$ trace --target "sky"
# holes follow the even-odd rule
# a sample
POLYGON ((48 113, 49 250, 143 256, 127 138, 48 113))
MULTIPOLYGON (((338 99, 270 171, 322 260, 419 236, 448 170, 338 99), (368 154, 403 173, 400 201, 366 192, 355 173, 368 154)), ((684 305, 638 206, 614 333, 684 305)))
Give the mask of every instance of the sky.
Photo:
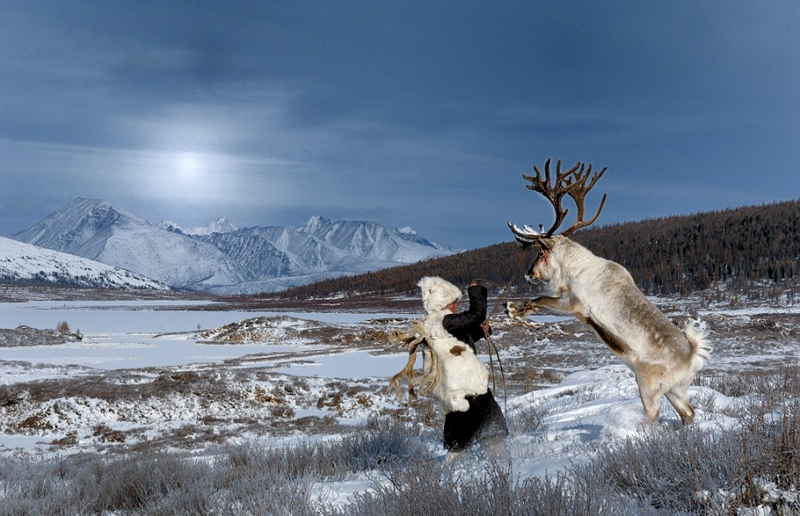
POLYGON ((237 227, 280 225, 294 228, 314 214, 334 220, 371 220, 390 228, 410 226, 424 237, 450 247, 470 249, 513 240, 505 222, 551 225, 553 208, 521 178, 550 157, 569 166, 581 162, 608 170, 586 199, 586 212, 593 213, 603 192, 609 194, 597 225, 800 199, 800 3, 795 0, 723 1, 444 1, 90 1, 0 0, 0 235, 14 235, 79 197, 102 199, 154 223, 165 219, 191 229, 225 216, 237 227))

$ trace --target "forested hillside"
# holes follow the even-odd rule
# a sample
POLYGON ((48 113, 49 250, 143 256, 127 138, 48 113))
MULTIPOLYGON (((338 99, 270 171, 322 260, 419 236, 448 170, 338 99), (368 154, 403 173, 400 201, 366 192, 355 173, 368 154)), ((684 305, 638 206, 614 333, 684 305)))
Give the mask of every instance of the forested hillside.
POLYGON ((621 263, 630 271, 635 281, 644 291, 654 294, 673 294, 705 289, 719 282, 737 291, 747 292, 754 284, 767 280, 775 284, 797 278, 800 255, 800 200, 788 202, 652 220, 601 227, 576 234, 576 239, 597 254, 621 263))
MULTIPOLYGON (((760 295, 774 295, 783 290, 793 297, 798 281, 800 253, 800 200, 778 203, 590 228, 575 233, 572 237, 596 254, 624 265, 642 290, 653 295, 681 295, 714 287, 748 295, 757 290, 760 295)), ((282 292, 277 296, 293 298, 325 297, 338 294, 351 295, 362 293, 416 293, 416 282, 424 275, 441 275, 459 286, 477 278, 488 280, 496 290, 510 283, 519 293, 531 290, 522 276, 531 263, 533 255, 523 257, 519 244, 508 242, 470 251, 455 255, 361 275, 332 279, 282 292)))

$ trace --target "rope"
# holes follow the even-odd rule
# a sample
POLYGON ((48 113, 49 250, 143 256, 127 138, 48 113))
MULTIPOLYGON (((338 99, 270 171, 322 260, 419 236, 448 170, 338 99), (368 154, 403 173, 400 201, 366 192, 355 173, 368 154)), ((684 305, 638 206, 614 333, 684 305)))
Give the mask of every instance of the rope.
MULTIPOLYGON (((497 359, 503 385, 503 411, 507 413, 507 393, 505 376, 498 348, 491 339, 488 331, 484 329, 484 337, 489 347, 490 370, 492 374, 492 388, 496 393, 495 373, 493 364, 492 349, 497 359)), ((491 311, 485 320, 489 321, 492 318, 503 300, 506 296, 512 282, 511 277, 502 288, 501 294, 497 298, 491 311)), ((528 252, 534 247, 532 246, 524 248, 516 265, 518 267, 527 256, 528 252)), ((474 281, 492 285, 498 287, 501 285, 483 278, 476 278, 474 281)))

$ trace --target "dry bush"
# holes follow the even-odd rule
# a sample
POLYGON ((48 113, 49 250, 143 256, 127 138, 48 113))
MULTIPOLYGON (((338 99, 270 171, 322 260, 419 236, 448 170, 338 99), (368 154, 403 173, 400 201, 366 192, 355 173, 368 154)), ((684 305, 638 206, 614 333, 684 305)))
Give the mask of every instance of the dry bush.
POLYGON ((406 467, 415 459, 426 457, 427 451, 418 437, 405 426, 384 420, 370 422, 360 431, 341 439, 319 443, 305 442, 293 447, 269 449, 254 443, 226 447, 214 461, 198 461, 177 453, 154 453, 150 450, 121 456, 109 457, 98 454, 80 454, 48 459, 0 457, 0 516, 68 514, 192 515, 199 514, 291 514, 300 516, 318 514, 311 505, 310 486, 324 479, 342 479, 348 472, 385 471, 406 467))
POLYGON ((543 405, 538 406, 528 406, 506 414, 509 430, 514 434, 534 434, 542 431, 546 428, 545 419, 549 412, 543 405))
POLYGON ((712 375, 702 370, 697 376, 694 383, 700 385, 707 387, 726 396, 733 397, 739 397, 744 395, 749 389, 749 384, 747 379, 747 375, 741 374, 731 375, 726 372, 718 375, 712 375))
POLYGON ((418 461, 413 467, 392 469, 388 474, 385 482, 375 483, 373 490, 358 494, 347 508, 325 511, 329 516, 356 514, 366 516, 390 514, 396 516, 475 514, 511 514, 512 498, 510 471, 491 464, 486 466, 486 474, 480 476, 480 481, 465 481, 459 478, 453 468, 442 468, 440 464, 429 461, 418 461))
POLYGON ((374 484, 371 490, 356 495, 347 507, 324 510, 323 514, 330 516, 357 514, 365 516, 383 516, 389 514, 396 516, 449 516, 455 514, 529 516, 579 516, 643 514, 633 502, 618 499, 606 489, 601 492, 584 490, 567 477, 559 474, 556 478, 532 478, 514 483, 510 468, 500 462, 486 461, 466 465, 467 471, 430 461, 415 461, 411 467, 390 470, 384 479, 374 484))

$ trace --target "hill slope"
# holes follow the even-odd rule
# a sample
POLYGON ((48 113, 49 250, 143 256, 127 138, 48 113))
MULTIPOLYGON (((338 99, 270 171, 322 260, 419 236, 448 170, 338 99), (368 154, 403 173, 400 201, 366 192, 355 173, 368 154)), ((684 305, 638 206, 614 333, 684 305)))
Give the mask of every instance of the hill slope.
MULTIPOLYGON (((718 286, 748 295, 772 295, 782 290, 794 297, 800 272, 800 200, 778 203, 590 228, 575 233, 573 238, 596 254, 624 265, 645 293, 654 295, 681 294, 718 286)), ((482 278, 491 282, 496 290, 509 283, 519 293, 533 290, 523 279, 524 271, 531 265, 533 258, 523 256, 517 243, 509 242, 450 256, 349 278, 334 279, 286 291, 280 295, 287 298, 324 297, 340 294, 353 295, 360 293, 417 293, 416 282, 424 275, 440 275, 459 285, 465 285, 475 278, 482 278)))
POLYGON ((49 285, 61 287, 139 289, 168 290, 167 286, 135 273, 76 256, 47 249, 6 238, 0 237, 0 281, 7 283, 37 285, 49 285))

